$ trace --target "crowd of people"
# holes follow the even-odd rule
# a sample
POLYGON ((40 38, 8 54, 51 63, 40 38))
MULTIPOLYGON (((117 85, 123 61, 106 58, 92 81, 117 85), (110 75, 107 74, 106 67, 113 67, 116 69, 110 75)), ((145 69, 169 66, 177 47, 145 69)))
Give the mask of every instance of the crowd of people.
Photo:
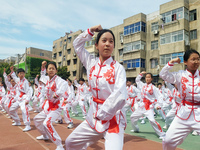
POLYGON ((31 84, 25 77, 25 72, 21 67, 17 71, 17 76, 15 73, 12 66, 8 75, 6 74, 5 69, 3 75, 6 87, 5 89, 2 82, 0 84, 0 108, 2 112, 7 113, 7 117, 13 119, 13 126, 20 126, 21 124, 17 109, 21 108, 23 122, 25 126, 23 132, 31 131, 29 111, 33 110, 37 114, 33 119, 35 126, 41 135, 35 138, 38 140, 50 140, 57 145, 57 150, 63 150, 62 140, 51 123, 63 123, 62 112, 64 120, 67 124, 69 129, 73 128, 73 120, 70 116, 69 110, 74 116, 78 116, 77 106, 79 103, 84 120, 67 138, 65 142, 65 146, 67 150, 87 149, 87 147, 102 138, 105 138, 105 149, 112 149, 119 150, 123 149, 123 145, 124 131, 127 125, 126 118, 127 111, 132 113, 130 117, 132 128, 131 132, 140 132, 138 124, 139 118, 144 125, 147 118, 158 136, 159 139, 163 140, 163 150, 170 150, 174 149, 181 144, 188 134, 192 132, 193 135, 200 135, 200 73, 198 70, 200 63, 199 53, 194 50, 185 51, 184 62, 188 69, 175 72, 168 71, 173 67, 174 63, 181 63, 179 58, 172 59, 160 72, 160 76, 164 81, 156 85, 152 83, 153 79, 153 75, 144 71, 137 76, 134 83, 126 77, 125 71, 122 65, 115 61, 111 56, 115 46, 115 37, 111 30, 102 29, 101 25, 97 25, 80 34, 74 41, 74 47, 77 54, 87 71, 88 81, 81 78, 77 82, 76 78, 73 82, 69 79, 65 80, 58 76, 56 63, 43 61, 41 67, 41 73, 35 77, 34 88, 32 88, 31 84), (95 46, 99 53, 99 57, 92 56, 84 47, 85 42, 91 40, 94 32, 98 32, 95 46), (165 126, 161 127, 159 123, 155 120, 155 115, 160 115, 165 122, 165 126), (162 129, 168 129, 166 133, 162 129), (141 80, 144 76, 145 81, 141 80))

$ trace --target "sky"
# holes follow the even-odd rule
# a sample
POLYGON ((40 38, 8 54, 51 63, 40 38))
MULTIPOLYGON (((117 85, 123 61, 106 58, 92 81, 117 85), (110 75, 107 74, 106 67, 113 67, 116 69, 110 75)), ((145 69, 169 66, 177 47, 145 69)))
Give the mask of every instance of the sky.
POLYGON ((110 28, 122 24, 124 19, 139 13, 149 14, 159 10, 160 5, 172 0, 101 0, 36 0, 32 1, 24 0, 0 0, 0 59, 4 59, 10 56, 17 56, 17 54, 21 54, 25 53, 25 49, 29 47, 33 47, 42 49, 52 51, 53 41, 59 39, 60 37, 65 35, 65 32, 84 30, 95 25, 101 24, 103 28, 110 28))

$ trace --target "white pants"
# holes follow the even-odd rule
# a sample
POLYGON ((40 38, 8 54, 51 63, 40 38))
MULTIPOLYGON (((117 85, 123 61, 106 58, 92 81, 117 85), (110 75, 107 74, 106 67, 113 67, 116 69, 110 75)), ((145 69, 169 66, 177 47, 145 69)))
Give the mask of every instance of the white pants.
POLYGON ((52 124, 53 121, 54 123, 56 119, 60 116, 61 110, 60 108, 57 109, 53 111, 52 112, 51 110, 49 114, 45 114, 44 111, 42 111, 34 117, 34 123, 39 132, 44 136, 48 136, 51 141, 57 145, 57 146, 62 144, 62 141, 60 137, 56 131, 52 124))
POLYGON ((108 131, 102 132, 104 133, 99 133, 95 130, 90 127, 86 121, 83 121, 67 138, 65 142, 66 146, 66 150, 86 150, 88 146, 94 143, 103 137, 105 138, 105 150, 122 150, 123 148, 124 130, 124 128, 120 127, 119 133, 108 133, 108 131))
POLYGON ((83 116, 86 116, 87 115, 85 106, 85 102, 81 100, 79 100, 79 105, 82 111, 83 116))
POLYGON ((77 108, 76 108, 78 104, 78 101, 73 101, 72 104, 71 108, 73 113, 76 114, 78 114, 77 108))
POLYGON ((173 108, 167 113, 166 117, 166 121, 165 122, 167 127, 168 125, 168 128, 170 124, 174 118, 176 113, 176 108, 173 108))
POLYGON ((25 103, 25 100, 21 100, 23 101, 18 102, 20 101, 17 101, 11 105, 10 110, 9 108, 10 114, 10 115, 15 122, 18 123, 20 122, 20 119, 17 113, 17 108, 18 110, 19 106, 22 112, 22 115, 23 121, 25 125, 30 125, 30 120, 28 108, 25 103))
POLYGON ((63 114, 64 112, 63 116, 64 114, 64 119, 67 124, 74 122, 73 121, 70 116, 69 113, 69 108, 71 107, 70 104, 65 104, 67 105, 63 106, 63 114))
POLYGON ((159 123, 157 122, 156 121, 154 117, 154 113, 153 109, 147 110, 143 107, 141 109, 140 106, 137 110, 136 109, 134 113, 131 113, 133 114, 129 117, 131 118, 131 123, 134 131, 135 129, 135 131, 139 130, 139 128, 137 124, 138 119, 144 115, 147 117, 151 125, 159 137, 160 136, 164 136, 165 134, 162 130, 162 129, 159 123))
POLYGON ((38 102, 39 102, 37 97, 35 96, 34 95, 33 104, 32 102, 33 108, 37 111, 39 111, 39 106, 38 102))
POLYGON ((173 121, 168 130, 166 133, 166 136, 163 141, 163 150, 175 150, 177 146, 181 144, 187 136, 188 134, 194 130, 196 130, 199 135, 200 135, 200 122, 196 122, 194 119, 194 115, 193 112, 192 112, 188 120, 183 120, 181 119, 176 116, 173 121))

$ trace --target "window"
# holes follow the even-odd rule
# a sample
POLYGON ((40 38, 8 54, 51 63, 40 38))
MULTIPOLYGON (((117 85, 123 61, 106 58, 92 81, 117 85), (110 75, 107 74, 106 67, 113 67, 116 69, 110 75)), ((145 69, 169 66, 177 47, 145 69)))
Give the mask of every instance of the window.
POLYGON ((159 44, 163 45, 161 44, 166 44, 180 41, 185 40, 187 43, 188 38, 187 31, 183 30, 178 31, 174 32, 161 35, 160 38, 161 43, 159 44))
POLYGON ((66 59, 66 57, 64 55, 63 58, 64 62, 66 59))
POLYGON ((54 53, 53 55, 53 59, 56 59, 57 53, 54 53))
POLYGON ((123 52, 127 52, 139 50, 145 50, 146 42, 142 41, 137 41, 133 42, 124 44, 124 47, 123 52))
POLYGON ((93 37, 91 41, 86 41, 85 43, 85 47, 86 47, 90 46, 95 45, 95 38, 93 37))
POLYGON ((73 59, 74 66, 76 63, 77 65, 77 59, 73 59))
POLYGON ((158 22, 155 22, 151 24, 151 31, 154 31, 159 29, 159 27, 158 22))
POLYGON ((71 48, 69 49, 67 49, 67 53, 70 54, 71 52, 71 48))
POLYGON ((123 54, 123 49, 119 49, 119 56, 122 56, 123 54))
POLYGON ((62 45, 62 41, 60 41, 60 48, 62 45))
POLYGON ((67 64, 69 67, 70 64, 70 60, 67 60, 67 64))
POLYGON ((183 63, 183 57, 184 53, 182 52, 180 53, 175 53, 163 55, 160 56, 160 64, 163 65, 167 64, 170 60, 178 57, 181 59, 181 63, 183 63))
POLYGON ((73 76, 76 76, 76 71, 73 71, 73 76))
POLYGON ((58 62, 58 66, 60 69, 61 66, 61 62, 58 62))
POLYGON ((68 43, 71 43, 71 37, 68 37, 68 43))
POLYGON ((139 22, 132 24, 124 27, 124 35, 127 35, 135 33, 141 31, 146 32, 146 23, 142 22, 139 22))
POLYGON ((197 20, 197 18, 196 9, 189 12, 189 20, 192 21, 197 20))
POLYGON ((145 59, 133 59, 131 60, 127 60, 123 62, 124 66, 128 67, 127 68, 127 69, 136 68, 140 67, 145 68, 145 59))
POLYGON ((197 39, 197 30, 196 29, 191 31, 190 32, 190 40, 197 39))
POLYGON ((151 44, 151 50, 159 49, 158 48, 158 40, 154 41, 152 41, 151 44))
POLYGON ((44 56, 44 53, 40 53, 40 56, 44 56))
POLYGON ((158 64, 158 59, 152 59, 150 60, 151 66, 151 68, 156 68, 158 64))
POLYGON ((175 9, 171 11, 161 14, 162 15, 162 19, 163 23, 169 23, 176 20, 184 18, 188 20, 188 10, 186 8, 182 7, 181 8, 175 9))
POLYGON ((59 52, 59 56, 61 57, 62 56, 62 52, 59 52))

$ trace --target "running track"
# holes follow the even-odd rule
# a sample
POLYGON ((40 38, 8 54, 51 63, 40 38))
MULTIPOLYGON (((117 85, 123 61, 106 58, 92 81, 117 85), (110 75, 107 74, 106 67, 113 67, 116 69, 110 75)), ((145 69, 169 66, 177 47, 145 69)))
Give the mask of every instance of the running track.
MULTIPOLYGON (((57 147, 49 140, 47 141, 40 140, 36 140, 36 137, 40 135, 33 123, 33 117, 37 114, 32 111, 30 113, 32 130, 28 132, 23 132, 22 130, 24 127, 22 120, 22 119, 21 120, 22 125, 20 126, 12 126, 12 120, 7 118, 6 115, 1 112, 0 113, 0 150, 53 150, 57 147)), ((158 142, 153 141, 142 138, 127 134, 125 134, 124 139, 124 146, 123 150, 128 150, 132 149, 139 150, 162 150, 162 144, 158 142)), ((54 126, 60 136, 62 140, 64 146, 64 142, 67 137, 74 129, 67 129, 67 124, 63 123, 65 124, 54 124, 54 126)), ((89 150, 103 150, 104 148, 104 141, 105 140, 101 139, 95 144, 91 145, 88 149, 89 150)), ((78 126, 81 122, 82 121, 73 118, 74 122, 74 127, 78 126)), ((18 113, 21 119, 22 118, 20 109, 18 113)), ((177 148, 177 150, 181 150, 179 149, 177 148)))

